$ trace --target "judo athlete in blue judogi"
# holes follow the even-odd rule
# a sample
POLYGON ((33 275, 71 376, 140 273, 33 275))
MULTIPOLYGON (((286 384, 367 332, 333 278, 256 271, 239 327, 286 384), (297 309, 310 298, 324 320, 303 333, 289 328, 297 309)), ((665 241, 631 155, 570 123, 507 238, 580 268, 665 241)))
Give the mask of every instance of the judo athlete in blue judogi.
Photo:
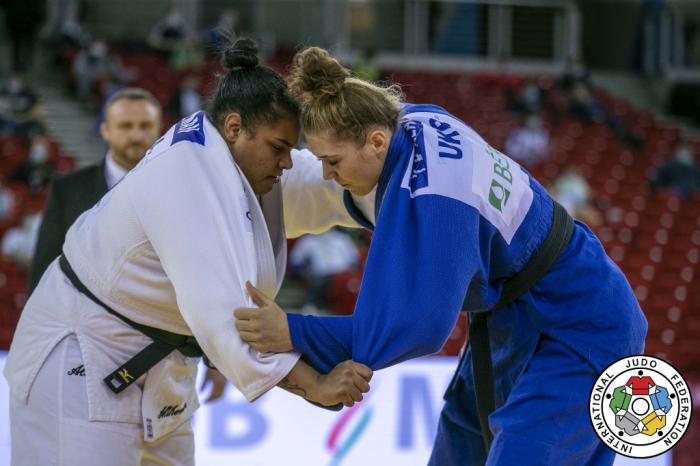
MULTIPOLYGON (((340 362, 351 358, 376 370, 440 350, 463 308, 470 312, 470 321, 484 315, 488 326, 493 367, 495 409, 488 415, 488 433, 494 437, 487 452, 477 407, 469 347, 448 390, 429 464, 433 466, 470 465, 610 465, 615 455, 597 437, 588 418, 588 399, 596 377, 605 367, 619 358, 642 352, 647 324, 628 282, 590 230, 578 221, 541 277, 509 304, 499 306, 507 282, 524 270, 541 251, 553 227, 555 204, 542 186, 512 160, 488 144, 468 126, 438 106, 401 104, 395 93, 352 78, 325 50, 313 48, 298 53, 292 73, 292 87, 302 98, 302 123, 310 150, 322 161, 324 178, 334 180, 346 189, 346 206, 357 221, 374 232, 354 315, 339 317, 287 315, 290 347, 264 348, 282 351, 293 348, 320 371, 327 371, 340 362), (353 201, 374 195, 373 209, 353 201)), ((278 323, 279 309, 269 304, 256 312, 237 312, 238 324, 249 330, 252 322, 269 330, 271 322, 278 323)), ((255 345, 278 333, 240 332, 255 345)))

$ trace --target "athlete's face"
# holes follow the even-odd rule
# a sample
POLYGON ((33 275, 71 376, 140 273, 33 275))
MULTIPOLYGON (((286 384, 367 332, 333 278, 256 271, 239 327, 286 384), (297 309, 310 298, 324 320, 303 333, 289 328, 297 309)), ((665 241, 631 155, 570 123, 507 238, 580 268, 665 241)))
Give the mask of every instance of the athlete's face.
POLYGON ((292 168, 291 150, 298 142, 300 130, 299 124, 296 118, 286 117, 267 125, 260 125, 252 134, 242 129, 236 139, 230 146, 235 160, 237 164, 243 172, 255 193, 261 195, 268 193, 272 188, 274 184, 279 182, 283 170, 292 168))
POLYGON ((105 120, 100 129, 102 137, 107 143, 115 162, 127 170, 131 170, 143 157, 148 148, 154 143, 161 131, 161 111, 147 100, 120 99, 113 103, 107 110, 105 114, 105 120))
POLYGON ((355 140, 340 139, 329 133, 314 133, 306 134, 306 139, 310 150, 322 161, 323 171, 323 177, 328 180, 333 180, 345 189, 356 195, 362 196, 368 194, 377 185, 386 157, 391 136, 391 131, 380 129, 369 131, 363 144, 358 144, 355 140))

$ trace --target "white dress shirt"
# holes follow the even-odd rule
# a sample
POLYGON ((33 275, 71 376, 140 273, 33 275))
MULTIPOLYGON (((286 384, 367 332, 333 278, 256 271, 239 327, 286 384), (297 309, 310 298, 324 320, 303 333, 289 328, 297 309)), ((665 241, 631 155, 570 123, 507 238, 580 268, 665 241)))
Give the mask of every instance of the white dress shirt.
POLYGON ((112 189, 128 172, 128 170, 119 165, 114 159, 111 150, 107 154, 105 162, 105 174, 106 182, 108 189, 112 189))

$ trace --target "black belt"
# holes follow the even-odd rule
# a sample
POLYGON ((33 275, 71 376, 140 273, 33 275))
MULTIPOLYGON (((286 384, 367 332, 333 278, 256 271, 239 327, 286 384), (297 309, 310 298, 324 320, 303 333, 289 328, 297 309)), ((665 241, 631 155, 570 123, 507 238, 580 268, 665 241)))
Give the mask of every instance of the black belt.
POLYGON ((97 304, 101 306, 110 313, 140 332, 151 338, 153 342, 115 370, 103 379, 106 385, 116 394, 121 392, 173 351, 178 350, 184 355, 190 357, 203 357, 203 352, 194 337, 174 333, 140 324, 133 321, 113 310, 99 299, 83 284, 75 273, 65 256, 61 255, 59 259, 60 268, 78 290, 97 304))
MULTIPOLYGON (((491 310, 497 309, 509 305, 530 289, 547 271, 556 260, 569 242, 574 228, 573 220, 561 205, 553 200, 553 218, 551 227, 547 236, 540 248, 521 271, 506 281, 500 300, 491 310)), ((495 403, 493 369, 487 321, 488 312, 477 312, 470 314, 469 339, 476 401, 480 425, 487 453, 488 453, 493 438, 488 423, 488 418, 495 408, 495 403)), ((462 380, 459 375, 464 363, 466 351, 463 351, 457 369, 445 395, 446 397, 458 390, 462 380)))

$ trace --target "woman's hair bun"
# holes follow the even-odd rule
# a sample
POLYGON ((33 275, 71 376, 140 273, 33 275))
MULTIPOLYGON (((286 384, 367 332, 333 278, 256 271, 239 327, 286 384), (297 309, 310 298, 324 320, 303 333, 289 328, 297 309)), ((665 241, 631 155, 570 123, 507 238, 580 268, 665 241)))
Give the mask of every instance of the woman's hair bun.
POLYGON ((221 61, 222 66, 229 71, 236 69, 252 68, 258 65, 258 48, 254 41, 248 38, 242 38, 235 41, 235 43, 231 44, 223 50, 221 61))
POLYGON ((293 93, 299 96, 308 95, 315 97, 338 94, 346 78, 350 76, 350 71, 342 65, 325 50, 317 47, 310 47, 298 53, 295 57, 289 77, 290 87, 293 93))

